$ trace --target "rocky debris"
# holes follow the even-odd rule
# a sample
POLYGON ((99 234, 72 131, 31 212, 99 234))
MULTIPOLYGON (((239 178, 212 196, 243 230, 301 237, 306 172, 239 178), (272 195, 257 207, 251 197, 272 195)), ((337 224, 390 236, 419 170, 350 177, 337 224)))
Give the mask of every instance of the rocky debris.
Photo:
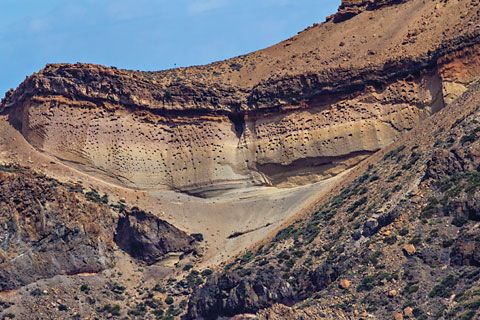
POLYGON ((342 22, 348 20, 357 15, 365 11, 370 11, 378 9, 383 7, 388 6, 399 4, 410 0, 343 0, 337 13, 327 19, 327 20, 331 20, 336 23, 342 22))
POLYGON ((394 289, 390 290, 388 293, 388 297, 393 298, 397 296, 398 296, 398 291, 394 289))
POLYGON ((286 304, 290 304, 298 299, 298 292, 290 283, 271 274, 259 274, 258 279, 242 279, 240 275, 231 274, 218 277, 212 277, 208 279, 205 288, 194 293, 189 303, 188 318, 195 319, 202 317, 206 319, 215 319, 220 316, 230 317, 239 314, 252 313, 271 305, 274 301, 286 304))
MULTIPOLYGON (((254 252, 247 259, 240 257, 211 278, 204 286, 195 290, 191 297, 187 318, 228 316, 238 313, 251 313, 281 303, 294 307, 294 314, 299 315, 312 306, 341 305, 344 312, 354 318, 363 312, 382 319, 395 317, 399 319, 425 317, 452 319, 458 314, 478 315, 480 308, 473 302, 463 302, 459 297, 454 308, 447 299, 464 296, 467 301, 473 292, 479 288, 480 274, 477 269, 479 258, 477 206, 479 202, 480 182, 478 168, 480 140, 472 138, 477 133, 480 98, 480 84, 474 84, 461 98, 406 136, 389 150, 374 156, 352 175, 335 196, 320 204, 318 210, 278 232, 274 238, 254 252), (347 295, 341 282, 346 279, 352 283, 347 295), (453 161, 452 154, 460 165, 448 166, 453 161), (227 279, 228 286, 222 286, 222 279, 227 279), (279 288, 289 288, 288 294, 279 288), (355 231, 363 231, 354 237, 355 231)), ((315 312, 310 317, 320 316, 320 311, 315 312)), ((270 311, 259 311, 260 316, 270 311)))
POLYGON ((114 217, 108 207, 89 202, 83 197, 70 192, 69 188, 54 180, 43 176, 34 174, 23 168, 2 166, 0 177, 0 290, 11 290, 44 278, 48 278, 61 274, 96 273, 114 265, 113 248, 113 235, 114 217))
POLYGON ((411 256, 415 254, 416 253, 416 249, 414 245, 412 244, 407 244, 403 246, 403 250, 404 252, 407 256, 411 256))
POLYGON ((405 316, 409 318, 414 318, 414 309, 411 307, 406 307, 403 311, 405 316))
POLYGON ((393 315, 394 320, 403 320, 404 318, 403 313, 399 312, 395 312, 393 315))
POLYGON ((473 266, 480 267, 480 244, 478 240, 461 238, 456 241, 451 250, 450 258, 451 260, 451 264, 457 266, 473 266))
POLYGON ((323 320, 348 320, 352 319, 341 310, 337 309, 333 306, 332 307, 310 306, 304 309, 286 306, 280 304, 276 304, 268 309, 260 311, 258 314, 258 320, 296 320, 300 319, 323 320))
POLYGON ((351 281, 350 281, 347 279, 341 279, 339 283, 340 288, 345 289, 345 290, 349 289, 351 285, 351 281))
POLYGON ((170 253, 181 253, 186 254, 194 252, 196 248, 195 242, 195 238, 176 228, 174 226, 150 213, 145 212, 135 207, 125 213, 119 219, 115 235, 115 241, 118 246, 133 257, 148 264, 153 264, 163 259, 170 253))

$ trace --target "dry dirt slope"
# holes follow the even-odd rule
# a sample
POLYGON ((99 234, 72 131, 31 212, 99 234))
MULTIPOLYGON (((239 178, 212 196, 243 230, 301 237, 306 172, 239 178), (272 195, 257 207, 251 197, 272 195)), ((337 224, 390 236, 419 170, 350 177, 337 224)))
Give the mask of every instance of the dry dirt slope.
POLYGON ((477 0, 434 1, 411 0, 407 1, 385 1, 383 6, 359 7, 355 16, 345 21, 330 21, 313 27, 278 45, 237 58, 204 66, 149 73, 120 70, 93 65, 50 65, 30 77, 15 90, 8 94, 2 105, 11 122, 36 149, 56 157, 68 165, 129 188, 178 190, 196 195, 209 196, 230 190, 254 186, 290 186, 322 180, 336 175, 354 166, 366 157, 389 144, 432 112, 438 110, 461 93, 478 74, 479 8, 477 0))
POLYGON ((476 86, 457 103, 451 104, 480 76, 479 43, 479 4, 477 0, 420 1, 345 1, 339 13, 324 24, 317 25, 276 46, 238 58, 199 67, 147 73, 88 65, 51 65, 30 77, 2 101, 0 159, 21 163, 63 180, 79 181, 109 195, 114 208, 102 205, 102 197, 93 194, 94 204, 84 200, 85 192, 71 193, 69 186, 26 172, 1 175, 5 208, 4 288, 17 288, 0 294, 3 313, 28 319, 33 313, 38 318, 171 318, 187 312, 190 319, 262 311, 258 317, 302 317, 356 318, 369 313, 381 319, 413 313, 418 318, 476 317, 478 252, 476 195, 477 135, 474 107, 477 102, 476 86), (319 210, 277 234, 260 249, 243 251, 239 259, 211 277, 203 289, 199 289, 217 264, 258 242, 334 185, 347 174, 350 180, 330 193, 336 198, 321 200, 319 210), (207 246, 203 255, 190 247, 191 237, 157 218, 166 219, 185 231, 203 233, 207 246), (151 211, 152 215, 131 208, 127 217, 119 217, 120 197, 151 211), (415 131, 387 154, 373 154, 416 127, 415 131), (164 244, 163 234, 171 234, 177 245, 164 244), (264 186, 290 187, 304 184, 308 186, 283 190, 264 186), (55 198, 43 204, 44 194, 55 198), (448 106, 431 120, 428 116, 448 106), (292 308, 270 305, 283 302, 292 308), (229 240, 230 234, 247 232, 229 240), (440 128, 433 133, 421 128, 440 128))
POLYGON ((380 319, 479 319, 480 309, 480 84, 475 84, 455 103, 426 120, 421 125, 385 151, 378 153, 352 172, 349 179, 321 203, 316 211, 278 232, 273 239, 225 266, 224 271, 212 276, 204 287, 196 290, 190 299, 188 318, 193 319, 200 317, 211 319, 245 313, 253 313, 277 303, 288 305, 292 308, 278 306, 260 312, 257 316, 261 319, 297 319, 301 318, 322 319, 352 319, 373 317, 380 319))

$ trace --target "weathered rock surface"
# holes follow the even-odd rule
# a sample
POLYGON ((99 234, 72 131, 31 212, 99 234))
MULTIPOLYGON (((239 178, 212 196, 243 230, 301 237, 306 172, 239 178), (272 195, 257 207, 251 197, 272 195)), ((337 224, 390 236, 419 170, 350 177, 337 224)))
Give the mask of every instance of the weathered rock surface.
POLYGON ((389 6, 399 4, 410 0, 342 0, 341 5, 337 13, 329 18, 330 19, 337 23, 345 21, 367 10, 375 10, 385 6, 389 6))
POLYGON ((86 201, 83 195, 77 194, 55 180, 33 174, 27 170, 13 167, 4 167, 0 175, 0 291, 10 290, 44 278, 49 278, 59 274, 96 273, 114 265, 113 248, 113 235, 115 220, 111 212, 107 207, 86 201))
POLYGON ((135 258, 148 264, 153 264, 165 258, 168 253, 190 253, 195 250, 195 239, 166 222, 151 214, 143 211, 137 208, 132 208, 132 210, 124 213, 124 216, 120 217, 116 228, 115 241, 120 248, 135 258))
POLYGON ((319 204, 319 209, 282 230, 269 242, 239 258, 211 277, 208 282, 193 293, 189 304, 188 319, 206 318, 210 319, 247 313, 251 314, 263 309, 259 316, 274 314, 277 302, 294 308, 287 308, 290 320, 308 313, 312 319, 321 317, 326 306, 350 318, 356 318, 362 314, 383 319, 411 315, 428 319, 456 319, 460 315, 474 320, 480 313, 476 292, 480 287, 479 205, 480 201, 480 125, 480 84, 476 83, 454 103, 428 119, 419 127, 407 134, 391 148, 375 155, 354 171, 335 196, 319 204), (340 287, 345 278, 352 284, 352 289, 347 292, 340 287), (388 299, 384 297, 394 290, 398 293, 388 299))
POLYGON ((11 120, 32 145, 84 171, 95 172, 114 182, 141 188, 167 188, 203 195, 235 188, 258 185, 296 185, 328 178, 354 166, 374 152, 388 145, 423 119, 459 96, 478 75, 479 12, 477 0, 447 1, 411 1, 365 1, 345 2, 341 8, 359 10, 357 17, 340 23, 328 22, 308 29, 296 36, 273 47, 233 59, 204 66, 157 72, 134 72, 92 65, 50 65, 27 79, 17 90, 8 93, 2 104, 11 120))
POLYGON ((197 247, 194 238, 164 221, 137 208, 128 209, 123 203, 120 211, 118 205, 108 205, 108 198, 100 198, 97 192, 84 193, 81 186, 61 183, 45 176, 33 173, 29 169, 13 166, 0 165, 0 291, 15 289, 42 279, 50 278, 59 275, 93 274, 113 267, 116 262, 113 251, 117 250, 116 244, 133 257, 150 264, 160 261, 169 253, 184 254, 192 253, 197 247))

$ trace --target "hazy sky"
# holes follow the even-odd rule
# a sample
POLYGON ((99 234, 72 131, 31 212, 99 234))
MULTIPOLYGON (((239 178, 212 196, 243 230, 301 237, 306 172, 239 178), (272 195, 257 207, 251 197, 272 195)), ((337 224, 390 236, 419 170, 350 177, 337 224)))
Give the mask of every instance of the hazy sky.
POLYGON ((271 45, 293 35, 316 22, 321 22, 338 7, 340 0, 0 0, 0 99, 5 91, 16 86, 28 75, 39 70, 47 63, 64 62, 87 62, 138 70, 159 70, 173 67, 202 64, 243 54, 271 45))

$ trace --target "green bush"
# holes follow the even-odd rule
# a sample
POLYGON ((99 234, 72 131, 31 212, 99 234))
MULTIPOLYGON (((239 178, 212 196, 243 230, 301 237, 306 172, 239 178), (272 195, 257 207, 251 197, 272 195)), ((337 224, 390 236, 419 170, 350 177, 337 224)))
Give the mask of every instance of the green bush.
POLYGON ((367 275, 357 287, 357 291, 368 291, 372 290, 375 286, 375 277, 372 275, 367 275))
POLYGON ((455 287, 458 282, 458 278, 452 275, 450 275, 443 279, 442 282, 434 287, 429 294, 430 299, 431 298, 438 297, 446 298, 450 297, 455 287))
POLYGON ((88 285, 84 284, 80 287, 80 290, 86 294, 88 294, 91 290, 91 289, 88 285))

